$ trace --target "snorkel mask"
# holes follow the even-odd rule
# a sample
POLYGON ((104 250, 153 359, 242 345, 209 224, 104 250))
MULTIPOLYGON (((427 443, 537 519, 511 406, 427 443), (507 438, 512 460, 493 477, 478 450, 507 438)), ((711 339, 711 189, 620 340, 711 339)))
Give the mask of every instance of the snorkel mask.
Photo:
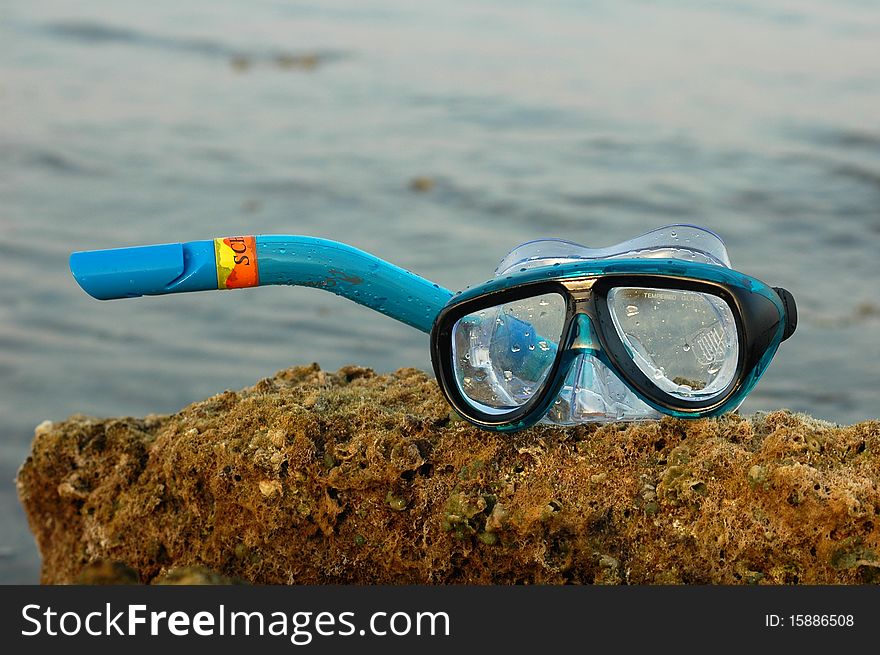
POLYGON ((538 240, 517 247, 502 260, 491 280, 456 294, 365 252, 337 242, 302 236, 246 236, 191 242, 73 253, 69 259, 72 273, 85 292, 100 300, 215 289, 229 289, 278 284, 318 287, 340 295, 429 333, 433 368, 445 397, 461 416, 482 428, 513 431, 541 422, 563 425, 656 418, 663 413, 684 418, 712 417, 737 408, 762 375, 781 342, 793 334, 798 319, 792 294, 733 270, 721 238, 696 226, 672 225, 609 248, 593 249, 562 240, 538 240))

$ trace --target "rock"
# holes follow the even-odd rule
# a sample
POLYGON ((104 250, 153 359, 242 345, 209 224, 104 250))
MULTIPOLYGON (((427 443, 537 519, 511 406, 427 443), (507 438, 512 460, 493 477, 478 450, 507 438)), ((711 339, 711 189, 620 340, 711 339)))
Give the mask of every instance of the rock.
POLYGON ((415 192, 428 192, 434 189, 436 183, 433 178, 425 176, 416 176, 410 180, 409 189, 415 192))
POLYGON ((306 70, 314 70, 321 62, 321 57, 315 53, 308 53, 300 55, 285 54, 280 54, 275 57, 275 63, 279 68, 288 69, 296 68, 306 70))
POLYGON ((668 418, 655 422, 567 427, 539 426, 519 433, 492 433, 453 419, 433 379, 413 368, 382 376, 355 366, 329 374, 315 366, 286 369, 246 390, 225 392, 165 417, 102 419, 79 416, 38 426, 30 455, 17 476, 18 492, 43 558, 41 580, 46 583, 114 581, 213 583, 618 583, 789 583, 832 584, 880 581, 880 421, 841 427, 785 411, 693 421, 668 418))
POLYGON ((246 72, 253 66, 253 62, 250 57, 242 55, 235 55, 230 58, 230 65, 232 69, 238 72, 246 72))
POLYGON ((105 560, 95 560, 84 566, 73 580, 73 584, 90 585, 131 585, 140 583, 138 574, 135 570, 121 562, 116 562, 105 560))
POLYGON ((243 581, 232 577, 224 576, 204 567, 198 566, 184 566, 186 567, 173 568, 152 579, 151 584, 158 585, 216 585, 243 584, 243 581))
POLYGON ((275 495, 283 492, 283 486, 280 480, 261 480, 258 484, 260 492, 266 497, 270 498, 275 495))

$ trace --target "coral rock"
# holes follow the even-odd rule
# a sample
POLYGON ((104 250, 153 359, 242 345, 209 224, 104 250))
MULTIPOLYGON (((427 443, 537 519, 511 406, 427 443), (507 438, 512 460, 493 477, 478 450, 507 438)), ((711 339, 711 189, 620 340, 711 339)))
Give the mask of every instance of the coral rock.
POLYGON ((18 474, 18 491, 43 558, 42 580, 48 584, 86 581, 308 583, 854 583, 880 580, 880 421, 842 427, 784 411, 695 421, 671 419, 634 424, 586 425, 567 428, 540 426, 510 435, 483 431, 454 418, 432 379, 413 368, 382 376, 354 366, 329 374, 314 366, 289 369, 240 392, 228 391, 164 417, 97 419, 81 416, 38 426, 30 455, 18 474))

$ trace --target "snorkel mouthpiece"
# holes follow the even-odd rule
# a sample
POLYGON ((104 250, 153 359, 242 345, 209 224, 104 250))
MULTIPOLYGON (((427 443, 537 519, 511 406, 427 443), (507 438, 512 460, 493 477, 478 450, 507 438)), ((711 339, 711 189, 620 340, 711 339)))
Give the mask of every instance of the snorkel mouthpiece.
POLYGON ((100 300, 108 300, 174 293, 217 289, 217 270, 215 264, 215 248, 212 240, 79 252, 72 253, 69 261, 72 274, 82 289, 91 296, 100 300))

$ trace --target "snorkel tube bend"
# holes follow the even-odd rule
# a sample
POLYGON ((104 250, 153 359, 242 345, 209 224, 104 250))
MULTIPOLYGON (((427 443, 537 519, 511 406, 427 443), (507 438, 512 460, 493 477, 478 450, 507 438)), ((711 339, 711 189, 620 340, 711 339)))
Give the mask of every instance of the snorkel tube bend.
POLYGON ((425 332, 430 332, 434 319, 453 295, 450 291, 412 273, 362 251, 338 242, 307 236, 265 235, 232 237, 209 240, 72 253, 70 257, 71 272, 83 290, 96 299, 105 300, 198 291, 272 285, 308 286, 333 292, 425 332))

